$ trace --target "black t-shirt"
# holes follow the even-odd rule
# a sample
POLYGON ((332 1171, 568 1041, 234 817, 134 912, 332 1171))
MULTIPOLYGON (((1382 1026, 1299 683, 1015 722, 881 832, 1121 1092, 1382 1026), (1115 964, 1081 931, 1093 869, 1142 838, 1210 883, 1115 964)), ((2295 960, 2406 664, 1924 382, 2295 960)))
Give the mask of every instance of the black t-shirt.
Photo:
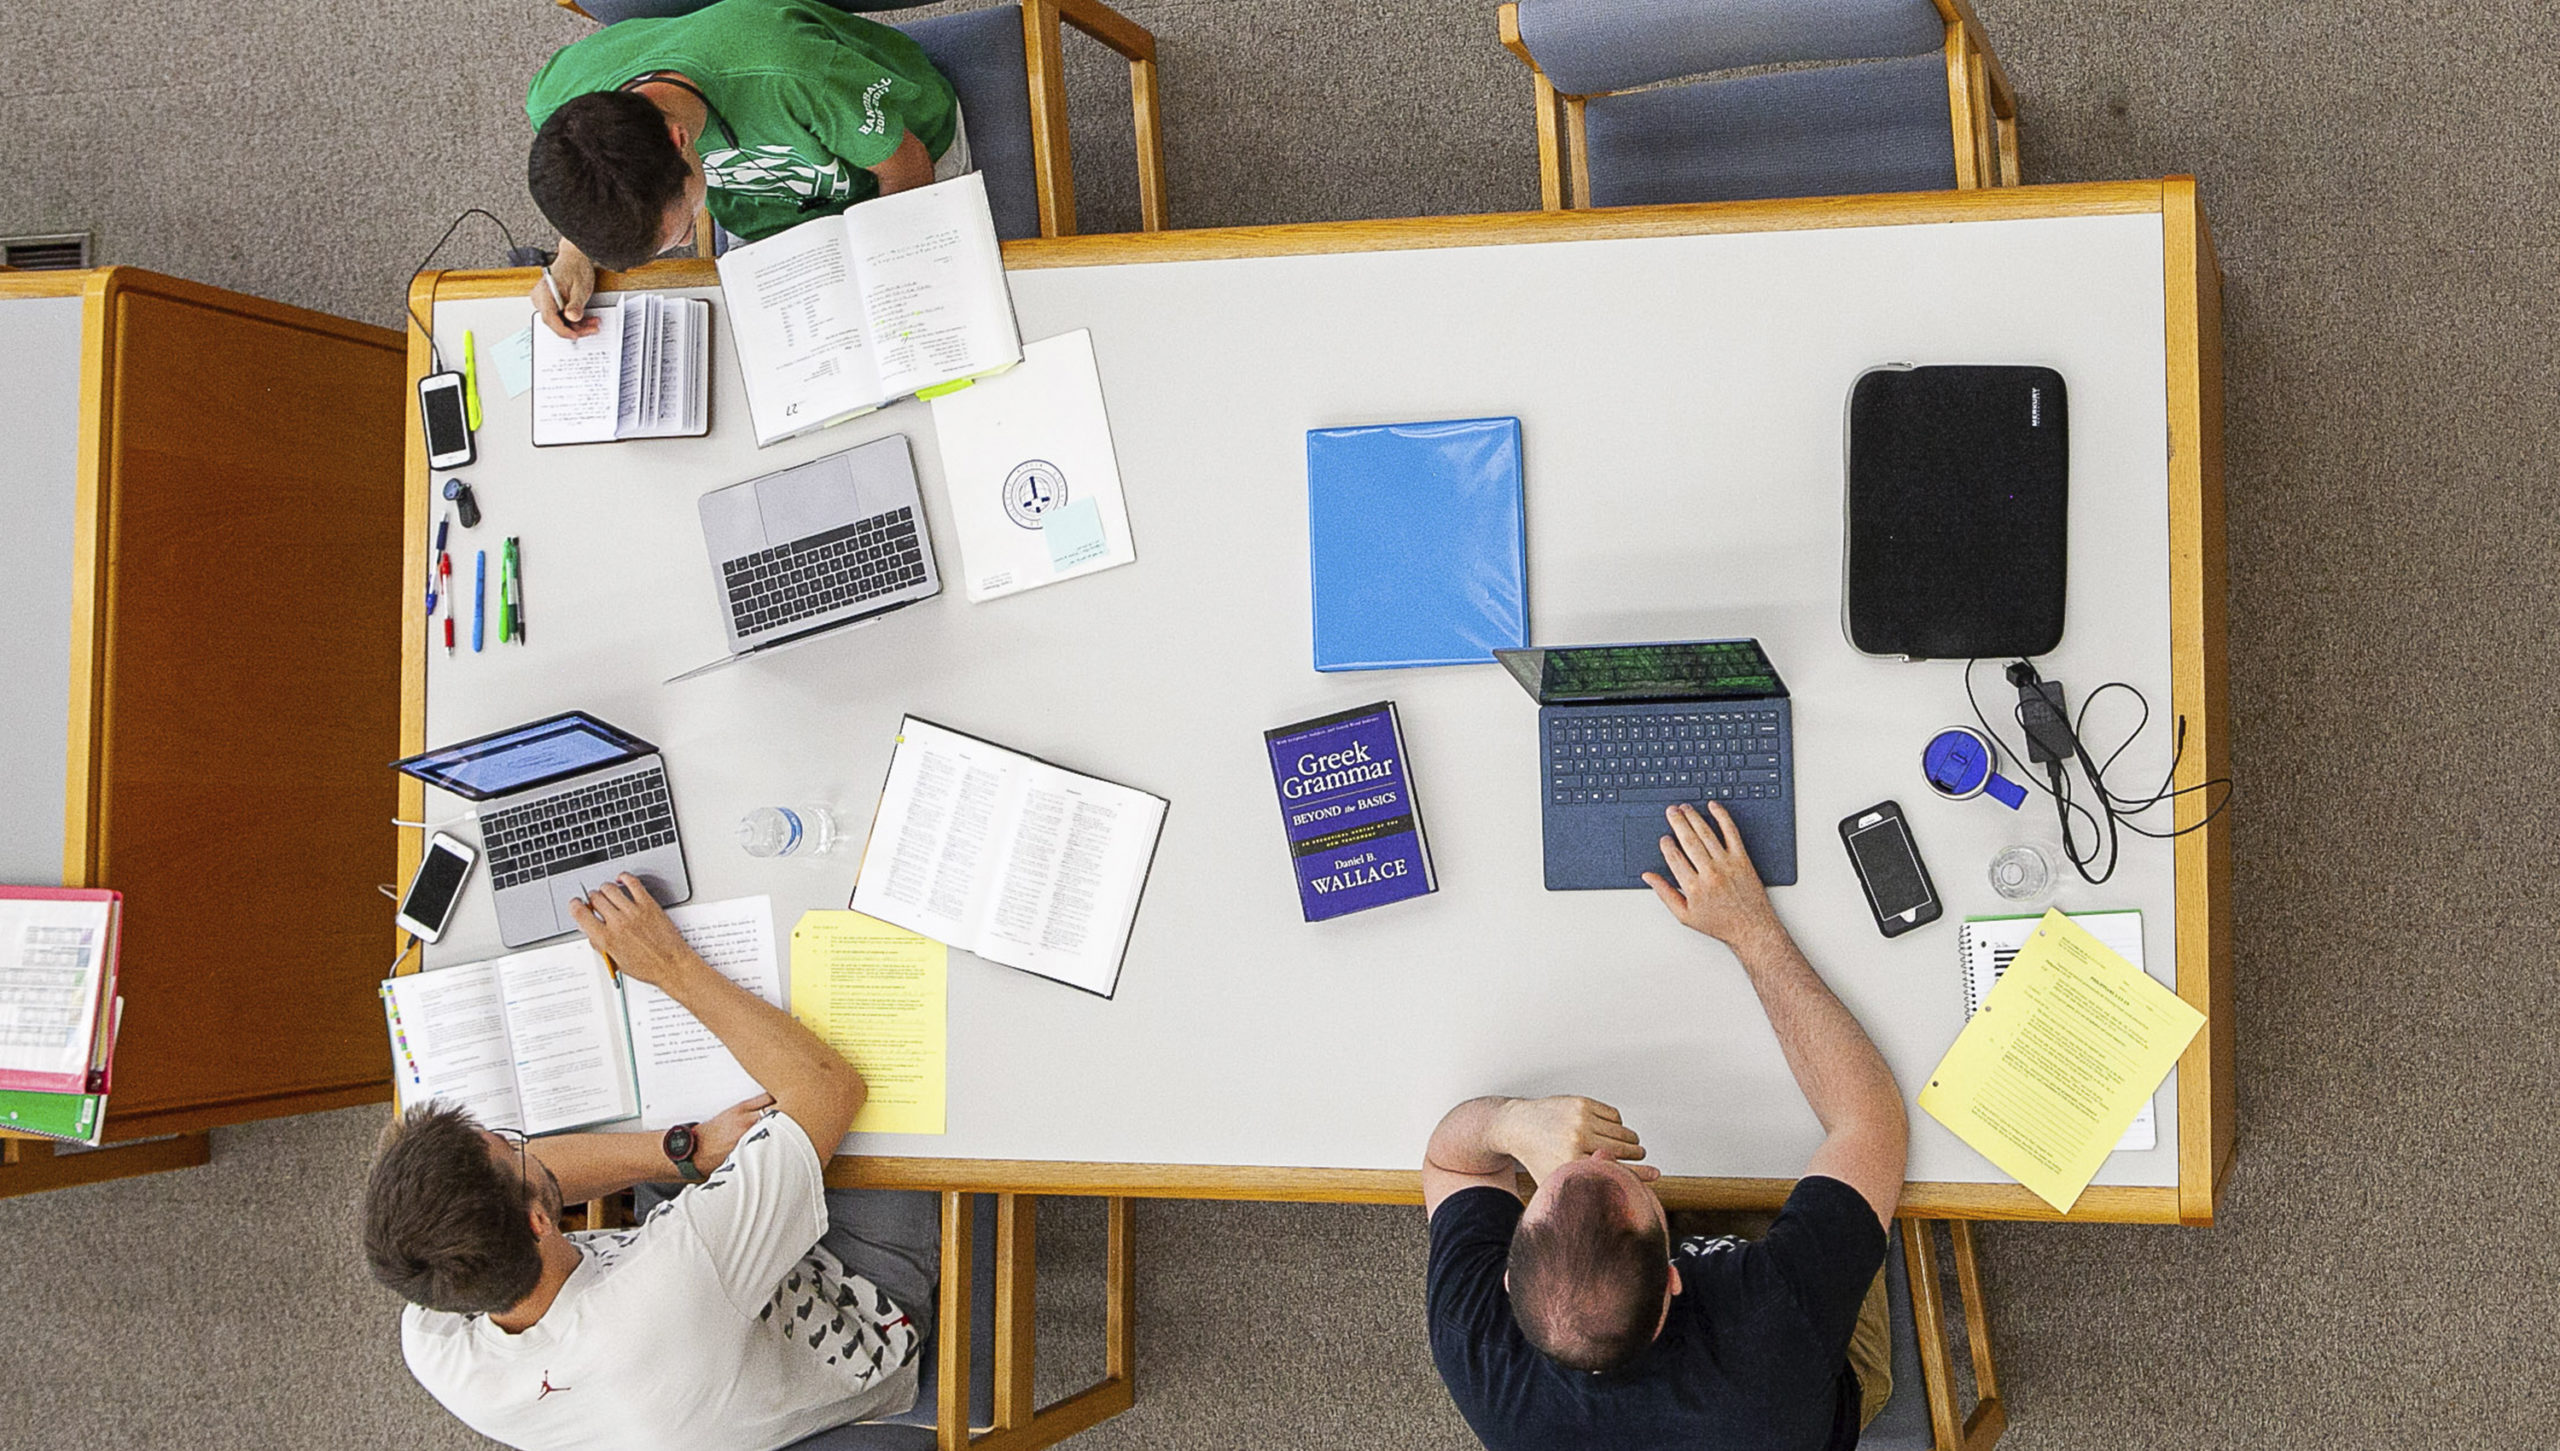
POLYGON ((1559 1366, 1529 1344, 1515 1324, 1503 1282, 1511 1236, 1524 1211, 1517 1197, 1498 1188, 1470 1187, 1444 1200, 1430 1221, 1428 1303, 1434 1360, 1459 1410, 1490 1451, 1675 1448, 1685 1451, 1848 1451, 1859 1439, 1860 1392, 1845 1352, 1863 1301, 1884 1260, 1887 1240, 1874 1210, 1859 1193, 1835 1179, 1801 1179, 1763 1240, 1710 1242, 1703 1252, 1674 1252, 1682 1283, 1661 1335, 1630 1366, 1596 1375, 1559 1366))

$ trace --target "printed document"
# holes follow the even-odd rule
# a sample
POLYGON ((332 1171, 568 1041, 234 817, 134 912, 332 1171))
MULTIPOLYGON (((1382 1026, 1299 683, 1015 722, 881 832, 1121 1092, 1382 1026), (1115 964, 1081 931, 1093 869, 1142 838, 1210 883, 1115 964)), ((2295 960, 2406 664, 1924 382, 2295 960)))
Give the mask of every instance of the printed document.
POLYGON ((942 1134, 946 1129, 947 948, 941 943, 852 911, 805 912, 790 938, 791 1010, 801 1021, 861 1071, 869 1092, 851 1127, 851 1133, 942 1134))
POLYGON ((1136 558, 1090 332, 1081 330, 1025 344, 1022 364, 1008 373, 933 398, 932 407, 968 597, 973 603, 1130 563, 1136 558))
POLYGON ((2068 1211, 2204 1022, 2205 1016, 2056 910, 2049 911, 1959 1035, 1919 1095, 1918 1104, 1964 1141, 2059 1211, 2068 1211))

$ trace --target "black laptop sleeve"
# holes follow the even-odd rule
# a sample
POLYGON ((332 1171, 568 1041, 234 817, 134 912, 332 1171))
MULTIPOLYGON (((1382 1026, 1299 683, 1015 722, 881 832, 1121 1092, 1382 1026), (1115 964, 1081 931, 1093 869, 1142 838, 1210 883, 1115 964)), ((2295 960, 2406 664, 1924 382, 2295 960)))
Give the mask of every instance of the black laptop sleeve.
POLYGON ((2050 368, 2020 366, 1937 366, 1873 368, 1856 380, 1848 407, 1845 627, 1853 647, 1868 654, 1924 659, 2033 656, 2058 646, 2064 623, 2068 440, 2064 379, 2050 368))

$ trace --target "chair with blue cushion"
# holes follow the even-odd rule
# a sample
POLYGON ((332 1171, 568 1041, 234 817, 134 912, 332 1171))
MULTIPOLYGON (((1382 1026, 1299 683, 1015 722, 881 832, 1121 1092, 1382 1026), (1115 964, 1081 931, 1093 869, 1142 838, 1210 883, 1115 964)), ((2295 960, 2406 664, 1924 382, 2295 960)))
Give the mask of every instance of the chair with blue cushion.
MULTIPOLYGON (((1077 225, 1062 47, 1062 25, 1077 29, 1119 54, 1129 65, 1141 227, 1154 232, 1169 226, 1154 41, 1151 33, 1098 0, 1017 0, 960 14, 890 23, 909 34, 950 81, 960 100, 973 162, 984 177, 997 236, 1003 240, 1074 235, 1077 225)), ((604 22, 690 13, 712 0, 558 0, 559 5, 604 22)), ((847 11, 874 12, 908 8, 925 0, 828 0, 847 11)), ((696 233, 707 248, 712 232, 705 226, 696 233)))
POLYGON ((1954 1364, 1947 1339, 1932 1220, 1897 1219, 1898 1234, 1890 1236, 1886 1272, 1893 1386, 1889 1400, 1859 1438, 1859 1451, 1988 1451, 2005 1431, 2006 1414, 1997 1392, 1987 1322, 1969 1223, 1947 1221, 1964 1312, 1976 1394, 1975 1410, 1959 1422, 1954 1364))
POLYGON ((1501 41, 1531 67, 1536 91, 1542 198, 1545 209, 1840 195, 2014 185, 2018 182, 2016 97, 1967 0, 1519 0, 1499 8, 1501 41))
POLYGON ((909 1411, 877 1421, 839 1427, 795 1443, 785 1451, 1034 1451, 1108 1420, 1134 1404, 1134 1272, 1131 1201, 1119 1197, 1107 1201, 1106 1378, 1048 1407, 1035 1407, 1033 1393, 1036 1241, 1034 1195, 943 1193, 941 1273, 934 1342, 923 1349, 916 1402, 909 1411))

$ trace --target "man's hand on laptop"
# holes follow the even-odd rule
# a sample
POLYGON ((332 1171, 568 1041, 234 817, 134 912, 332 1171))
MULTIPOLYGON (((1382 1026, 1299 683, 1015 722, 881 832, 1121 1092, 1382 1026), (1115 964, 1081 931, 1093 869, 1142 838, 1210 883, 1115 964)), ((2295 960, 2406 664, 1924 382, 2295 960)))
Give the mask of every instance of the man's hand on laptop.
POLYGON ((576 927, 616 969, 656 986, 666 987, 668 978, 689 968, 709 970, 640 881, 628 872, 598 886, 571 904, 571 915, 576 927))
POLYGON ((1642 878, 1681 923, 1739 950, 1750 939, 1780 927, 1734 822, 1721 802, 1709 802, 1713 825, 1686 803, 1675 804, 1666 811, 1670 832, 1660 844, 1670 877, 1648 871, 1642 878))

